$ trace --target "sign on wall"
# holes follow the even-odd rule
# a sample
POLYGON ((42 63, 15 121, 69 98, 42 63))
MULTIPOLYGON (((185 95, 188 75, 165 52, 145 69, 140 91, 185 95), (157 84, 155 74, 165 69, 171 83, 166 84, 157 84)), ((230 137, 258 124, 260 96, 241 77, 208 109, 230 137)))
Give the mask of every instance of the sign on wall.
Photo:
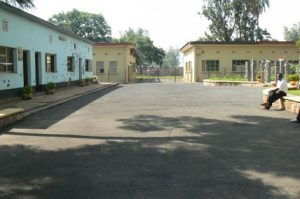
POLYGON ((8 24, 8 20, 3 19, 2 22, 3 31, 4 31, 8 32, 9 28, 8 24))

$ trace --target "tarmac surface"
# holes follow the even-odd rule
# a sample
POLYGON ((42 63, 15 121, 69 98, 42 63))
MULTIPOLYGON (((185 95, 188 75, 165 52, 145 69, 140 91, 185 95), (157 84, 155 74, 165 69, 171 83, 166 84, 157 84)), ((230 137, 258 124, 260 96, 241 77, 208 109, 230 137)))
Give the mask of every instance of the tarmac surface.
POLYGON ((138 83, 112 86, 108 88, 94 91, 44 110, 32 114, 16 124, 0 132, 0 180, 0 198, 24 199, 51 198, 59 199, 108 198, 152 198, 171 199, 175 198, 256 199, 300 199, 300 136, 299 125, 288 123, 295 115, 288 112, 272 109, 268 111, 261 110, 262 88, 238 87, 206 87, 201 84, 169 83, 138 83))

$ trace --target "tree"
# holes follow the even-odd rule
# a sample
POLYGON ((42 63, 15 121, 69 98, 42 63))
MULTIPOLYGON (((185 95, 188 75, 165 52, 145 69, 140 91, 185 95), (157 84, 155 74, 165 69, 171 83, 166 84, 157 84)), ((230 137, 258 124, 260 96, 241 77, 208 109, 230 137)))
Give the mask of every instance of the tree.
POLYGON ((179 50, 172 47, 170 47, 166 53, 166 54, 163 60, 163 66, 166 67, 177 67, 179 64, 179 50))
POLYGON ((102 14, 94 14, 86 12, 83 12, 76 9, 73 9, 73 10, 66 13, 62 12, 54 15, 49 19, 50 22, 60 27, 70 31, 83 37, 84 38, 91 40, 95 42, 110 42, 112 38, 111 37, 111 29, 110 27, 105 20, 102 14))
MULTIPOLYGON (((257 27, 257 36, 261 35, 260 34, 259 22, 259 18, 260 14, 262 14, 266 9, 266 7, 269 7, 269 0, 247 0, 249 1, 245 1, 247 2, 247 6, 249 6, 250 10, 251 13, 256 17, 257 27)), ((256 39, 260 39, 258 36, 256 39)))
POLYGON ((137 50, 136 62, 139 67, 140 65, 140 68, 144 66, 153 66, 153 64, 158 64, 156 65, 162 66, 163 60, 164 54, 165 56, 164 50, 155 46, 154 45, 152 40, 150 39, 148 31, 140 28, 136 31, 132 30, 134 29, 129 28, 129 29, 124 32, 126 33, 121 34, 121 36, 119 40, 121 42, 128 42, 132 43, 136 46, 137 50))
POLYGON ((284 27, 284 36, 285 40, 290 41, 296 41, 300 40, 300 22, 297 24, 292 24, 294 25, 290 28, 286 27, 284 27))
POLYGON ((35 7, 33 3, 33 0, 0 0, 1 1, 9 4, 15 6, 25 9, 27 8, 31 8, 35 7))
POLYGON ((202 9, 202 13, 210 22, 209 29, 210 33, 206 33, 206 40, 211 41, 251 41, 262 40, 270 38, 270 34, 265 30, 260 29, 256 24, 258 24, 258 18, 256 14, 254 17, 254 13, 252 9, 249 5, 249 2, 244 0, 205 0, 205 4, 202 9))

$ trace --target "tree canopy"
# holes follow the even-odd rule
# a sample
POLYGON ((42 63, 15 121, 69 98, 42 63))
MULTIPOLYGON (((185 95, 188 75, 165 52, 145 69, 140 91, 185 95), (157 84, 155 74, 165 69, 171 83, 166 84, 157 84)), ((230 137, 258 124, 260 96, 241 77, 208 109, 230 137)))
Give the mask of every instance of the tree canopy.
POLYGON ((17 7, 23 8, 23 9, 35 7, 33 3, 33 0, 0 0, 1 1, 17 7))
POLYGON ((166 67, 177 67, 179 64, 179 49, 176 49, 172 47, 170 47, 166 53, 166 54, 163 60, 163 66, 166 67))
POLYGON ((94 14, 86 12, 83 12, 76 9, 73 9, 73 10, 66 13, 62 12, 54 15, 49 19, 50 22, 60 27, 70 31, 92 41, 97 42, 110 42, 112 38, 111 37, 111 28, 107 23, 104 18, 102 14, 94 14))
POLYGON ((284 27, 284 36, 285 40, 292 41, 296 41, 300 40, 300 22, 297 24, 293 24, 293 26, 289 28, 288 27, 284 27))
POLYGON ((154 64, 158 64, 156 65, 162 66, 163 62, 163 59, 165 55, 164 50, 155 46, 149 36, 149 32, 140 28, 136 31, 130 28, 124 32, 121 36, 119 40, 121 42, 128 42, 133 43, 136 47, 138 52, 137 53, 136 61, 138 66, 151 66, 154 64))
POLYGON ((206 17, 210 22, 209 28, 209 32, 205 32, 206 40, 213 41, 253 41, 269 39, 270 35, 267 31, 262 29, 258 26, 259 16, 265 9, 269 4, 269 0, 251 0, 247 1, 243 0, 205 0, 205 4, 202 8, 202 12, 198 13, 206 17), (261 2, 258 5, 257 2, 261 2))

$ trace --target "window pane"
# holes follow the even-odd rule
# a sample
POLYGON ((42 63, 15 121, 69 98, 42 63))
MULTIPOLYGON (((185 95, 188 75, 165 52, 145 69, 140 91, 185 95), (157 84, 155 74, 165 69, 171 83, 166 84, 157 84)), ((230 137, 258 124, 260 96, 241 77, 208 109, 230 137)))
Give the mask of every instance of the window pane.
POLYGON ((97 61, 96 64, 96 73, 104 73, 104 62, 102 61, 97 61))
POLYGON ((72 72, 73 70, 73 57, 67 57, 67 68, 69 72, 72 72))
POLYGON ((109 73, 112 74, 116 74, 117 72, 117 62, 115 61, 111 61, 109 64, 109 73))
POLYGON ((1 46, 0 47, 0 72, 14 72, 14 49, 12 48, 1 46))

